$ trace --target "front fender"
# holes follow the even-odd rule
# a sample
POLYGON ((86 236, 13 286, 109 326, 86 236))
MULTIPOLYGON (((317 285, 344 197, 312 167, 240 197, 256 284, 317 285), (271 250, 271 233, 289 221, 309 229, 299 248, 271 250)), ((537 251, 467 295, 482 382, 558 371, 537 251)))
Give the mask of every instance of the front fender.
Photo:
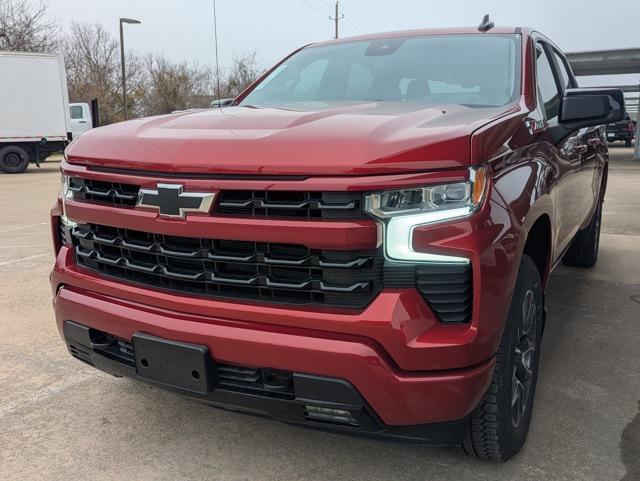
POLYGON ((547 264, 543 277, 543 282, 546 287, 551 260, 554 256, 553 247, 555 243, 555 235, 553 227, 555 223, 555 194, 553 189, 555 174, 550 157, 553 153, 543 145, 538 143, 534 157, 529 155, 533 149, 529 148, 519 152, 514 152, 502 159, 491 164, 495 195, 494 200, 505 208, 511 217, 511 232, 517 243, 516 251, 517 255, 510 274, 510 285, 514 287, 517 276, 521 258, 530 232, 535 223, 546 215, 550 226, 547 264))

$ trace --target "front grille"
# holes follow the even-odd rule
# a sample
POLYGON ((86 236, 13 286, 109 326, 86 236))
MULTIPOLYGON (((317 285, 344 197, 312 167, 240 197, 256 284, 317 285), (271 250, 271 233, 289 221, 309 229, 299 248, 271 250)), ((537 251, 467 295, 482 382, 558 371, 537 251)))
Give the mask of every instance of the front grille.
POLYGON ((311 192, 289 191, 221 191, 216 213, 223 215, 261 217, 294 217, 300 219, 354 219, 365 218, 365 214, 362 208, 363 193, 337 192, 311 192))
POLYGON ((380 251, 335 251, 310 249, 300 245, 178 237, 84 223, 74 228, 72 233, 77 262, 81 265, 106 275, 163 289, 220 298, 251 300, 284 303, 325 305, 348 308, 361 308, 367 305, 382 287, 383 258, 380 251))
POLYGON ((118 183, 73 177, 69 178, 69 190, 72 192, 74 200, 97 202, 98 203, 122 207, 132 207, 136 205, 138 196, 139 186, 130 184, 118 183))
MULTIPOLYGON (((339 192, 276 191, 224 190, 219 193, 219 199, 215 208, 215 214, 226 216, 288 218, 294 218, 302 220, 321 219, 364 219, 366 215, 362 208, 363 193, 339 192)), ((86 201, 119 207, 134 207, 137 202, 140 186, 135 185, 75 177, 69 177, 69 189, 73 195, 74 200, 86 201)))

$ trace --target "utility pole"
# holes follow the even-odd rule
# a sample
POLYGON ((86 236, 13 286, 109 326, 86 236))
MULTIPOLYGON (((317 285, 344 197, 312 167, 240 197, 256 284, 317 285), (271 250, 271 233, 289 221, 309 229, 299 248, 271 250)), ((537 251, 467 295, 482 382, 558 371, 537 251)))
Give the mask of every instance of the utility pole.
POLYGON ((335 9, 335 17, 331 17, 329 18, 335 22, 335 39, 339 39, 339 21, 344 18, 344 15, 340 15, 339 10, 339 2, 340 1, 336 0, 335 9))

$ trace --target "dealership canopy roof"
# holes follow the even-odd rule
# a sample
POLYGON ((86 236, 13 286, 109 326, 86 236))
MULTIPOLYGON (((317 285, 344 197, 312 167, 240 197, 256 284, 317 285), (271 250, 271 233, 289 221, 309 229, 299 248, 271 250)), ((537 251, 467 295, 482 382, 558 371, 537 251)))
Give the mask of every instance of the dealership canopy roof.
MULTIPOLYGON (((615 75, 624 74, 640 74, 640 48, 628 48, 624 49, 577 52, 566 54, 575 76, 615 75)), ((627 111, 635 118, 640 119, 639 99, 640 85, 635 85, 625 85, 613 86, 611 87, 624 89, 627 111)), ((640 160, 640 122, 637 123, 636 145, 634 154, 635 160, 640 160)))
POLYGON ((640 73, 640 48, 630 48, 628 49, 623 49, 592 51, 576 52, 567 54, 568 59, 576 76, 607 75, 640 73))
MULTIPOLYGON (((640 48, 628 48, 624 49, 589 51, 568 53, 567 56, 575 76, 615 75, 624 74, 640 74, 640 48)), ((627 109, 632 115, 638 113, 638 94, 640 91, 640 86, 637 84, 633 85, 608 85, 602 87, 621 88, 625 93, 627 109)))

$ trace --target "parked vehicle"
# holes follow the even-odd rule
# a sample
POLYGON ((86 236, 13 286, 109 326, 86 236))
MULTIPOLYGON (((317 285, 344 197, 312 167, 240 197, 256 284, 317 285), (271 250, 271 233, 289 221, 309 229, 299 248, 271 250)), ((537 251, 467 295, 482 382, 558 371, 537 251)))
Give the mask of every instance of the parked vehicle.
POLYGON ((617 141, 623 141, 626 147, 631 147, 635 136, 635 125, 628 113, 627 113, 623 119, 617 122, 608 124, 606 128, 607 132, 607 139, 609 143, 617 141))
POLYGON ((93 128, 93 124, 90 106, 88 103, 71 103, 69 106, 72 135, 74 139, 77 138, 85 132, 93 128))
POLYGON ((53 152, 62 152, 67 145, 71 137, 67 88, 64 64, 60 56, 49 54, 14 52, 0 52, 0 169, 7 173, 21 173, 27 169, 29 162, 39 162, 53 152))
POLYGON ((333 430, 441 444, 461 444, 468 453, 482 458, 507 460, 525 443, 533 406, 545 315, 545 295, 552 269, 562 261, 571 266, 590 267, 597 261, 601 218, 608 171, 608 153, 604 125, 620 120, 625 112, 622 90, 579 89, 564 54, 547 38, 528 28, 490 28, 479 29, 424 30, 373 35, 309 45, 286 58, 228 107, 120 123, 88 132, 67 149, 61 196, 51 214, 56 260, 51 278, 57 325, 73 356, 101 370, 168 388, 212 405, 263 414, 282 421, 333 430))

